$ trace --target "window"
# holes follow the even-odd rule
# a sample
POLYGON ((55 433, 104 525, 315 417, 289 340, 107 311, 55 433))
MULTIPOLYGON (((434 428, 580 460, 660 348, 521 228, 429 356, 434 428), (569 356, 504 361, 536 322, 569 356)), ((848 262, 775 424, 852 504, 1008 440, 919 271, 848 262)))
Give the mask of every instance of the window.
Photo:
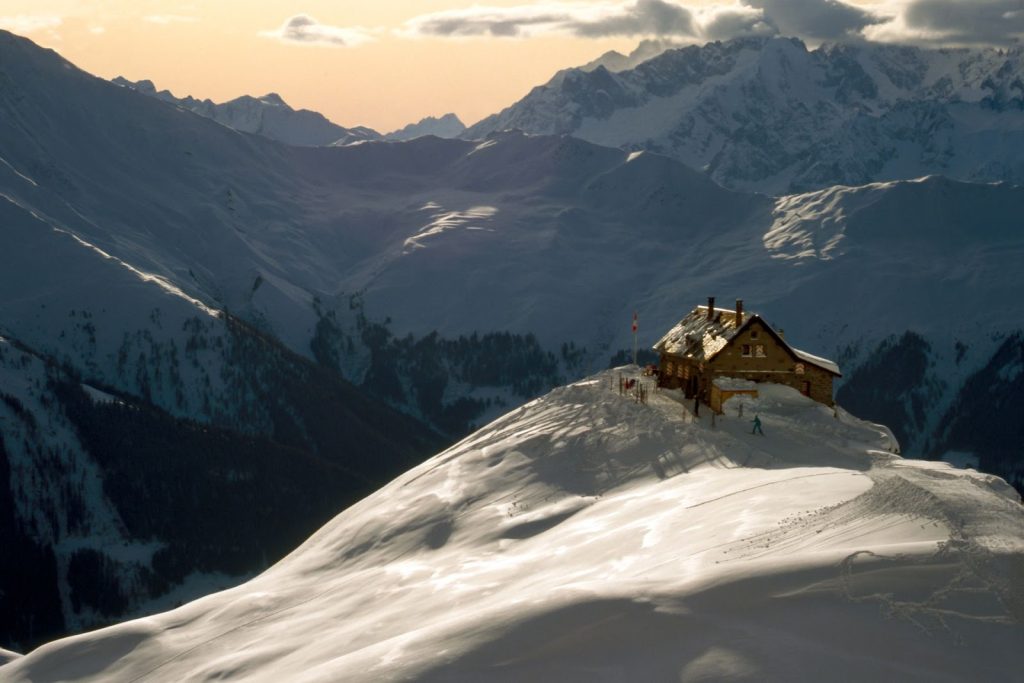
POLYGON ((805 372, 805 368, 803 363, 797 363, 795 366, 795 373, 799 375, 803 375, 805 372))
POLYGON ((759 358, 763 358, 766 357, 764 344, 759 344, 755 346, 754 351, 754 355, 759 358))
POLYGON ((757 340, 759 338, 759 334, 758 330, 752 330, 750 334, 750 338, 753 340, 757 340))
POLYGON ((751 357, 751 344, 743 344, 741 348, 741 355, 744 357, 751 357))
POLYGON ((665 370, 667 375, 670 376, 673 374, 674 369, 674 365, 672 361, 667 361, 665 370))

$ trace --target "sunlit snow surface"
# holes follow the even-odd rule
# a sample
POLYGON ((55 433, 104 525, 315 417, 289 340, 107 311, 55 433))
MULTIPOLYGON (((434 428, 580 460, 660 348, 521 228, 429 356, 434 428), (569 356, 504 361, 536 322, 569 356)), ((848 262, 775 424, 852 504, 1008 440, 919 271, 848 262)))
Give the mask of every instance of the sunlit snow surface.
POLYGON ((674 394, 652 392, 647 406, 618 394, 616 370, 555 391, 501 418, 342 513, 279 564, 248 583, 160 615, 51 643, 0 669, 2 680, 201 680, 330 681, 431 680, 1010 680, 1019 673, 1018 650, 1024 639, 1024 512, 1015 493, 999 479, 941 464, 899 459, 889 431, 812 402, 788 388, 761 386, 760 399, 745 398, 743 418, 735 398, 713 426, 707 410, 696 420, 674 394), (765 436, 749 434, 754 414, 763 420, 765 436))

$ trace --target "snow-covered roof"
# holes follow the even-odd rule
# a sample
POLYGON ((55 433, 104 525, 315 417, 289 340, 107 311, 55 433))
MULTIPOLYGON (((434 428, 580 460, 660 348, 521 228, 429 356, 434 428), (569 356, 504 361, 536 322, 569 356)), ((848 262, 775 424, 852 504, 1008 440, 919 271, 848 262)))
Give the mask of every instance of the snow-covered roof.
POLYGON ((708 361, 714 358, 739 332, 750 324, 754 319, 758 319, 784 349, 788 349, 793 356, 841 377, 839 366, 833 361, 792 347, 758 314, 745 311, 742 321, 737 326, 736 310, 715 307, 712 317, 708 318, 708 306, 698 306, 659 340, 653 347, 658 352, 692 359, 698 362, 708 361))
POLYGON ((814 355, 802 350, 789 346, 790 350, 800 359, 829 371, 837 375, 841 375, 838 364, 828 359, 814 355))
MULTIPOLYGON (((736 310, 715 308, 713 317, 708 319, 708 306, 697 306, 694 310, 668 332, 654 346, 654 350, 668 354, 690 358, 700 361, 709 360, 725 347, 741 328, 736 327, 736 310)), ((744 318, 751 317, 756 314, 745 314, 744 318)))

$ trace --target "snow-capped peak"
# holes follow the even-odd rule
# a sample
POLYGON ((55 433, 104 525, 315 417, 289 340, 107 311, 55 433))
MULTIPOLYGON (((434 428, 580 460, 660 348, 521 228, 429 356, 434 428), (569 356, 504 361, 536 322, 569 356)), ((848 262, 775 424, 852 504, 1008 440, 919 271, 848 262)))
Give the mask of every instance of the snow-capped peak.
POLYGON ((259 98, 259 101, 267 105, 284 107, 290 109, 291 108, 278 93, 271 92, 259 98))
POLYGON ((797 38, 748 37, 725 42, 671 49, 616 73, 615 57, 561 72, 511 107, 470 127, 463 137, 480 138, 490 131, 514 128, 542 134, 569 133, 600 144, 631 149, 643 148, 668 154, 695 168, 706 169, 721 185, 776 194, 940 174, 971 181, 1024 180, 1024 91, 1021 87, 1024 53, 1020 48, 939 50, 867 43, 826 45, 811 51, 797 38))
POLYGON ((190 96, 179 98, 167 90, 158 91, 152 81, 146 80, 134 82, 118 76, 112 82, 175 105, 216 121, 233 129, 266 137, 286 144, 298 146, 326 146, 381 138, 378 132, 365 127, 346 128, 330 121, 320 113, 304 109, 295 110, 275 91, 259 97, 244 95, 224 103, 217 104, 210 100, 199 100, 190 96))
POLYGON ((431 135, 442 138, 456 138, 464 132, 466 127, 455 113, 448 113, 438 118, 429 116, 416 123, 409 124, 401 129, 391 132, 384 136, 387 140, 408 140, 427 135, 431 135))

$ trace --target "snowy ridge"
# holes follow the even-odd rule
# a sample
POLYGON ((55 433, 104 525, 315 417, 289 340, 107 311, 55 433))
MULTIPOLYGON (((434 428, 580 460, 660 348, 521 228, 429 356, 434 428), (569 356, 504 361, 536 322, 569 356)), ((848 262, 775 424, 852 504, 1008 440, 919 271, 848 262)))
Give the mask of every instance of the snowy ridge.
POLYGON ((304 109, 296 110, 291 107, 276 93, 270 93, 261 97, 242 96, 224 103, 215 103, 208 99, 199 100, 190 96, 178 98, 168 90, 157 90, 154 84, 147 80, 133 82, 118 76, 112 82, 188 110, 239 131, 255 134, 290 145, 305 146, 324 146, 380 139, 380 134, 366 127, 345 128, 330 121, 320 113, 304 109))
POLYGON ((409 140, 427 135, 431 135, 442 138, 455 138, 464 132, 466 127, 460 119, 453 113, 448 113, 438 118, 430 116, 385 135, 383 139, 398 141, 409 140))
POLYGON ((778 194, 939 174, 970 181, 1024 181, 1020 150, 1024 149, 1024 93, 1021 89, 1024 53, 1021 49, 926 49, 877 44, 827 45, 810 52, 799 40, 783 38, 744 38, 670 50, 618 73, 601 65, 563 71, 512 106, 470 127, 463 137, 479 138, 495 130, 517 129, 542 134, 569 133, 601 145, 661 152, 708 173, 726 187, 778 194))
POLYGON ((499 680, 637 677, 647 680, 884 679, 1011 679, 1024 616, 1024 593, 1017 577, 1024 568, 1024 519, 1019 497, 1001 479, 897 457, 889 430, 818 405, 787 388, 762 385, 760 398, 732 399, 714 426, 707 415, 697 420, 668 394, 652 393, 646 406, 614 390, 616 373, 608 372, 551 393, 505 416, 401 477, 333 520, 288 557, 251 582, 154 617, 51 643, 0 669, 4 680, 211 679, 290 680, 499 680), (749 435, 749 418, 756 413, 765 423, 766 437, 749 435), (741 399, 747 417, 736 417, 741 399))
POLYGON ((643 39, 627 56, 614 50, 606 52, 598 58, 580 67, 581 71, 592 71, 602 66, 611 72, 619 72, 634 68, 640 64, 661 54, 667 50, 680 47, 681 46, 670 41, 655 39, 643 39))

